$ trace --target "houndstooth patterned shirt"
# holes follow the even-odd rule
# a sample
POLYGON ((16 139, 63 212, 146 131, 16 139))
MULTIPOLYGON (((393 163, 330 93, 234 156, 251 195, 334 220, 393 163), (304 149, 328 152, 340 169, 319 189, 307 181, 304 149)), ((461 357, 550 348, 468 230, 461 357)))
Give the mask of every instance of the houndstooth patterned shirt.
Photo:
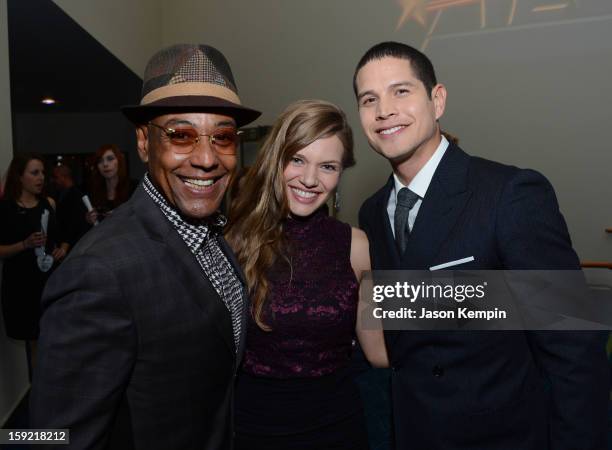
POLYGON ((172 208, 151 182, 147 173, 144 178, 143 187, 148 194, 159 207, 166 217, 170 221, 196 258, 206 276, 210 281, 218 294, 230 311, 235 345, 237 351, 240 338, 242 313, 243 309, 242 294, 242 285, 219 245, 218 238, 220 231, 227 221, 221 213, 214 217, 213 222, 200 221, 195 224, 186 222, 173 207, 172 208))

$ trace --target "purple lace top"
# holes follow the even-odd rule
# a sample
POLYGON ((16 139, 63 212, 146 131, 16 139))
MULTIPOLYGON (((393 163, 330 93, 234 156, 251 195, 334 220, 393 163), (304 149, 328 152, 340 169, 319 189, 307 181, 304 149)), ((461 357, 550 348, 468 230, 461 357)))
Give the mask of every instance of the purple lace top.
POLYGON ((268 277, 270 285, 264 317, 267 324, 272 327, 272 331, 263 331, 250 318, 243 367, 243 371, 254 375, 275 378, 317 377, 331 373, 348 364, 355 327, 359 286, 350 263, 351 227, 328 216, 321 210, 307 218, 290 219, 286 222, 285 235, 290 249, 288 255, 291 263, 280 257, 270 271, 268 277))

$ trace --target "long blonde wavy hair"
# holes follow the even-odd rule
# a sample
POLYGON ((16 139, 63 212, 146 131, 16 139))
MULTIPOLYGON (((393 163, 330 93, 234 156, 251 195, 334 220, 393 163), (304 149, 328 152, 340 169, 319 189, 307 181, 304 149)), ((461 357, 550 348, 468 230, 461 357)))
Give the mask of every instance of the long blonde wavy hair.
POLYGON ((269 285, 266 273, 279 257, 286 257, 283 238, 284 223, 290 212, 286 194, 283 172, 293 155, 302 149, 319 139, 336 135, 340 140, 344 148, 342 163, 343 169, 354 165, 353 142, 352 131, 342 110, 332 103, 320 100, 301 100, 290 104, 277 120, 265 140, 253 165, 241 181, 237 197, 233 199, 229 211, 229 219, 225 237, 235 252, 245 274, 248 290, 251 297, 251 312, 256 323, 262 329, 268 331, 272 328, 264 322, 263 313, 269 285))

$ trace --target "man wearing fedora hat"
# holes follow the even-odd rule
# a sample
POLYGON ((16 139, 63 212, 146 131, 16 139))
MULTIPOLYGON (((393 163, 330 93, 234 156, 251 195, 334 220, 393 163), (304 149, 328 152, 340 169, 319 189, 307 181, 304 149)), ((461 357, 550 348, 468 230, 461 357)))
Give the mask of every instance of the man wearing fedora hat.
POLYGON ((261 113, 241 105, 229 65, 219 50, 203 45, 174 45, 155 54, 146 68, 140 105, 123 107, 123 112, 135 124, 139 155, 149 170, 131 199, 81 240, 64 264, 54 273, 44 293, 38 365, 34 374, 31 398, 31 427, 70 429, 70 449, 133 448, 140 449, 230 449, 232 445, 231 405, 234 379, 243 349, 247 298, 240 270, 220 232, 225 220, 217 211, 236 166, 237 128, 256 119, 261 113))

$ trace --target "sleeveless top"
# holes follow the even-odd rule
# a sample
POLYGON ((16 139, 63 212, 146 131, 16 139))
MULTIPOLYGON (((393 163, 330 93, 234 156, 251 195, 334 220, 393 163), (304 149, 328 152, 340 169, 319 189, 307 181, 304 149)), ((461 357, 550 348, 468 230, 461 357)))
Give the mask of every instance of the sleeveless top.
POLYGON ((289 218, 285 224, 284 235, 287 245, 287 258, 279 257, 268 274, 269 290, 264 310, 264 321, 273 331, 261 330, 249 313, 246 347, 242 371, 253 375, 274 378, 317 377, 332 373, 348 364, 355 330, 359 286, 350 263, 351 227, 330 217, 321 209, 306 218, 289 218))
MULTIPOLYGON (((2 273, 1 298, 6 333, 9 337, 28 340, 36 339, 39 333, 38 324, 40 317, 40 304, 42 292, 47 279, 56 266, 55 262, 52 270, 45 273, 39 270, 36 260, 35 249, 25 249, 3 261, 2 273)), ((24 241, 31 233, 41 230, 41 216, 45 208, 50 212, 47 231, 46 252, 50 254, 60 241, 55 212, 46 198, 41 198, 37 205, 31 208, 23 208, 11 199, 0 200, 0 244, 9 245, 24 241)))

